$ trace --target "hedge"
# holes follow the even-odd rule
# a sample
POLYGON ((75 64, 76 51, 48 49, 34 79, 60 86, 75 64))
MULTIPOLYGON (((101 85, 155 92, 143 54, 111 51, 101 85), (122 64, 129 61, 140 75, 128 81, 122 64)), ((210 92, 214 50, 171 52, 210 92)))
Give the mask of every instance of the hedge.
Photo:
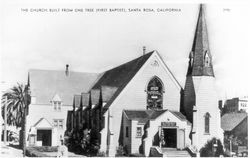
POLYGON ((26 156, 33 157, 47 157, 49 156, 43 153, 44 152, 57 152, 57 147, 53 146, 54 147, 48 146, 39 146, 41 147, 36 146, 34 147, 27 147, 26 150, 26 156))

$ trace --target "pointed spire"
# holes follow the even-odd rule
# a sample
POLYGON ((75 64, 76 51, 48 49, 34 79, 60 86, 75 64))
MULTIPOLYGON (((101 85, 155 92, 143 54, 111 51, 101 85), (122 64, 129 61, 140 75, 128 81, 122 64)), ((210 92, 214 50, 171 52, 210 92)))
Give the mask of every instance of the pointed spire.
POLYGON ((198 51, 202 50, 201 49, 205 50, 209 50, 209 46, 208 39, 207 29, 205 17, 204 10, 204 5, 202 4, 200 4, 199 14, 196 28, 195 35, 193 43, 192 50, 193 52, 198 51))
POLYGON ((189 63, 188 74, 186 75, 199 76, 214 76, 212 62, 212 58, 210 53, 208 37, 206 22, 205 17, 204 9, 204 5, 200 3, 199 14, 195 32, 194 39, 192 47, 192 50, 189 56, 189 63))

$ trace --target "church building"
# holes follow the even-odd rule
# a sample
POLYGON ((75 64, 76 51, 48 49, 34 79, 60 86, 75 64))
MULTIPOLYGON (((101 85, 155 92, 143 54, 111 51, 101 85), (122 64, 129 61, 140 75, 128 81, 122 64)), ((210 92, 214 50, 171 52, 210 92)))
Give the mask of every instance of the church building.
POLYGON ((219 138, 222 142, 223 134, 220 123, 220 112, 218 106, 218 100, 215 85, 215 77, 213 69, 211 52, 209 48, 208 37, 203 6, 201 4, 192 49, 189 56, 189 65, 187 71, 185 88, 183 89, 161 57, 160 53, 156 51, 149 52, 135 59, 100 74, 91 84, 91 88, 87 91, 74 95, 73 104, 73 110, 68 112, 67 125, 67 131, 89 129, 97 134, 97 139, 100 145, 100 151, 104 152, 109 156, 115 156, 117 147, 122 146, 129 153, 141 153, 149 157, 151 147, 162 148, 172 148, 179 149, 192 148, 193 151, 198 152, 205 143, 213 137, 219 138))

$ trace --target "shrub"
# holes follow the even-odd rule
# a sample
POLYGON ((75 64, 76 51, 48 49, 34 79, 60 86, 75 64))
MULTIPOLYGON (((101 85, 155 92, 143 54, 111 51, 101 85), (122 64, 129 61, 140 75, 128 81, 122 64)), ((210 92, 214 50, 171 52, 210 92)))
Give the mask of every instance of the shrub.
POLYGON ((26 156, 33 157, 48 157, 48 155, 44 154, 36 149, 37 148, 32 147, 28 147, 24 150, 26 150, 26 156))
POLYGON ((96 156, 99 157, 106 157, 106 153, 104 152, 98 152, 96 156))
POLYGON ((121 157, 126 155, 126 154, 125 150, 123 146, 119 146, 116 151, 116 157, 121 157))
POLYGON ((219 157, 220 155, 224 155, 223 147, 221 141, 219 139, 213 138, 212 139, 207 141, 207 142, 200 150, 200 156, 203 157, 219 157), (215 144, 217 144, 217 148, 214 147, 215 144))
POLYGON ((44 152, 57 152, 58 148, 57 146, 34 146, 36 147, 31 147, 33 148, 37 150, 37 151, 44 152))

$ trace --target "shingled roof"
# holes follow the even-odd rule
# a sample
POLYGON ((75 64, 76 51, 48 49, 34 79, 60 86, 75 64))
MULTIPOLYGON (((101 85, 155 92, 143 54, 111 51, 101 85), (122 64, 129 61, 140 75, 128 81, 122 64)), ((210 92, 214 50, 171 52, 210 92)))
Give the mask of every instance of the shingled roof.
POLYGON ((103 102, 108 102, 112 97, 117 90, 119 88, 115 87, 105 86, 101 86, 102 98, 103 102))
POLYGON ((114 68, 103 73, 103 74, 100 78, 92 88, 93 89, 100 89, 101 87, 102 86, 115 87, 118 89, 116 90, 112 89, 113 95, 114 96, 108 96, 107 104, 106 104, 104 108, 104 112, 106 111, 111 104, 115 98, 116 98, 129 82, 135 75, 149 58, 154 52, 155 51, 153 51, 131 61, 114 68))
POLYGON ((99 103, 100 99, 100 89, 91 89, 90 93, 91 99, 92 106, 93 105, 97 105, 99 103))
POLYGON ((89 93, 81 93, 81 104, 83 107, 87 107, 89 105, 90 95, 89 93))
POLYGON ((146 111, 147 110, 124 110, 124 112, 130 121, 131 120, 136 120, 140 121, 142 119, 150 117, 149 116, 146 111))
POLYGON ((118 87, 122 87, 129 82, 132 78, 138 71, 141 67, 153 53, 154 52, 150 52, 133 60, 119 66, 105 72, 104 73, 102 76, 93 87, 93 89, 99 88, 102 86, 118 87))
POLYGON ((29 80, 30 84, 31 96, 37 97, 36 98, 36 104, 50 104, 50 102, 55 95, 58 94, 61 99, 63 103, 63 105, 72 105, 73 101, 73 98, 74 94, 80 94, 83 92, 88 92, 89 90, 98 79, 98 77, 102 74, 92 73, 88 73, 72 72, 72 70, 68 76, 65 75, 65 71, 43 70, 39 70, 33 69, 29 71, 29 80))
POLYGON ((225 131, 231 131, 236 127, 246 118, 247 118, 247 113, 226 113, 228 114, 224 114, 221 119, 221 128, 225 131))

